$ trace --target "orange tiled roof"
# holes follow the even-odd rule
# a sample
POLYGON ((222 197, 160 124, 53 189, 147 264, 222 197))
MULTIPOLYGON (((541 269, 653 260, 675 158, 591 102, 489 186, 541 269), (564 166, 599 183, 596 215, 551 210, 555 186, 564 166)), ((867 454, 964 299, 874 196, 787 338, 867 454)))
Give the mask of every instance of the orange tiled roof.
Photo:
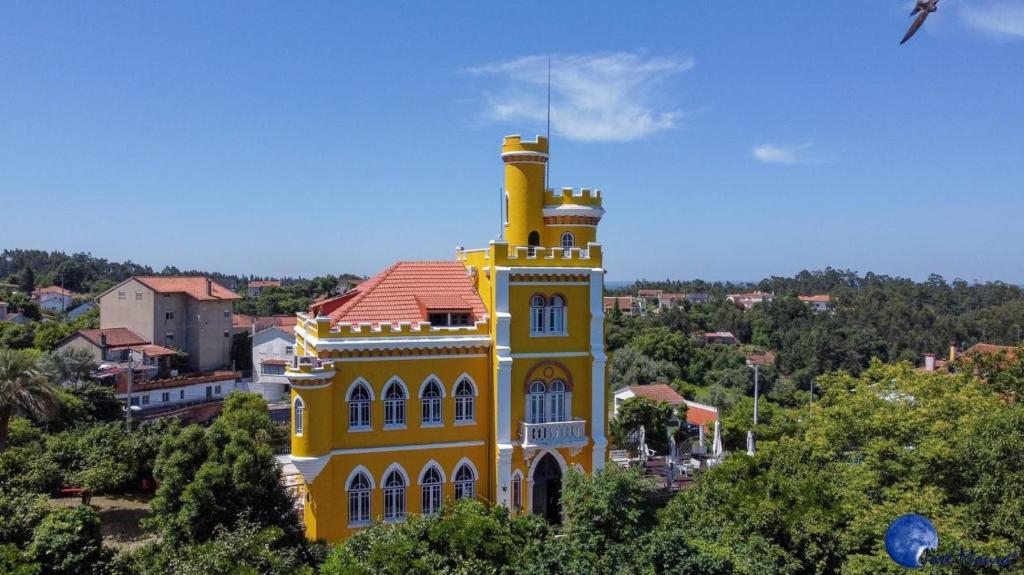
POLYGON ((79 330, 77 333, 95 345, 102 347, 102 336, 105 336, 107 347, 112 348, 131 346, 137 346, 148 345, 152 342, 129 328, 121 327, 116 328, 96 329, 79 330))
POLYGON ((220 284, 205 277, 175 277, 153 276, 134 276, 136 280, 159 293, 184 293, 195 299, 205 301, 242 299, 239 295, 220 284), (209 281, 209 291, 207 283, 209 281))
POLYGON ((637 385, 627 387, 636 395, 641 396, 656 401, 664 401, 670 405, 675 406, 683 402, 684 398, 668 385, 664 384, 649 384, 645 385, 637 385))
POLYGON ((253 281, 249 281, 247 285, 248 288, 254 288, 277 287, 281 287, 281 281, 277 280, 255 280, 253 281))
POLYGON ((245 314, 234 313, 232 316, 232 327, 235 329, 251 329, 253 325, 254 320, 253 316, 245 314))
POLYGON ((372 324, 427 321, 427 310, 433 309, 446 311, 465 310, 470 312, 474 321, 480 320, 486 313, 483 303, 466 272, 465 266, 459 262, 405 261, 397 263, 342 295, 315 303, 310 310, 313 315, 328 315, 334 323, 368 323, 372 324))
POLYGON ((56 286, 48 286, 46 287, 42 287, 35 289, 32 293, 32 297, 38 299, 44 294, 55 294, 70 297, 75 297, 81 294, 56 286))
POLYGON ((978 343, 965 351, 963 355, 967 355, 977 353, 994 353, 1002 351, 1011 355, 1015 353, 1018 348, 1011 346, 1006 346, 984 343, 978 343))
POLYGON ((798 296, 801 301, 811 303, 815 303, 820 302, 827 303, 831 301, 831 297, 827 293, 822 295, 798 296))
POLYGON ((132 350, 137 351, 141 351, 144 355, 152 357, 171 355, 177 354, 175 351, 165 347, 153 344, 147 344, 149 345, 132 346, 132 350))
POLYGON ((693 402, 687 401, 687 422, 696 425, 709 425, 714 423, 718 418, 718 413, 716 409, 711 406, 707 406, 693 402))

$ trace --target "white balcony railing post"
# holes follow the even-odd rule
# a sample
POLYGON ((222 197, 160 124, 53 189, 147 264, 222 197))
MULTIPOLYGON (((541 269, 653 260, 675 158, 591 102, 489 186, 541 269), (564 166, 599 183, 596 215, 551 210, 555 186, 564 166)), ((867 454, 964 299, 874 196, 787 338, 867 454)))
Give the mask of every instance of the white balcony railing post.
POLYGON ((535 423, 522 422, 520 435, 524 447, 571 445, 586 443, 587 439, 585 433, 585 420, 576 418, 566 421, 535 423))

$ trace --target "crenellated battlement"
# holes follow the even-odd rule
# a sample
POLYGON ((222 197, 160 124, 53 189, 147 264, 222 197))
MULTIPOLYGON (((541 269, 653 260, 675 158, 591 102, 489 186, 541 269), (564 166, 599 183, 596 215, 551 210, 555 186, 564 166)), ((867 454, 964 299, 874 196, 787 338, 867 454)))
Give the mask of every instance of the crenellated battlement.
POLYGON ((433 336, 482 335, 489 333, 489 317, 486 315, 472 325, 460 326, 435 326, 426 321, 416 322, 378 323, 362 322, 358 323, 342 322, 332 325, 329 317, 309 318, 307 314, 299 314, 301 320, 299 327, 303 333, 322 339, 357 336, 363 338, 372 337, 433 336))
POLYGON ((472 250, 458 249, 455 258, 470 267, 480 269, 492 266, 500 266, 573 267, 581 267, 592 268, 601 266, 603 253, 601 244, 590 242, 583 248, 539 247, 514 246, 502 241, 492 241, 486 250, 472 250))
POLYGON ((601 191, 596 189, 592 190, 587 188, 582 188, 578 191, 571 187, 565 187, 560 190, 545 190, 543 202, 545 207, 575 206, 598 207, 602 206, 602 198, 601 191))

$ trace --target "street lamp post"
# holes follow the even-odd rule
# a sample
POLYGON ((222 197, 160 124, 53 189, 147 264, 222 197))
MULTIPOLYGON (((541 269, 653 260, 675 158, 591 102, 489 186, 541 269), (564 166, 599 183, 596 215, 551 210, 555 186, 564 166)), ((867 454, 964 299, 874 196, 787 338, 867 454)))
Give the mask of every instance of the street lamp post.
POLYGON ((133 412, 131 399, 133 379, 133 369, 131 352, 129 349, 128 354, 128 376, 127 383, 126 406, 126 431, 131 432, 132 416, 132 412, 133 412))
POLYGON ((755 439, 755 431, 758 424, 759 383, 759 363, 748 361, 746 366, 754 368, 754 397, 753 420, 753 427, 748 433, 748 454, 753 455, 756 450, 755 439))

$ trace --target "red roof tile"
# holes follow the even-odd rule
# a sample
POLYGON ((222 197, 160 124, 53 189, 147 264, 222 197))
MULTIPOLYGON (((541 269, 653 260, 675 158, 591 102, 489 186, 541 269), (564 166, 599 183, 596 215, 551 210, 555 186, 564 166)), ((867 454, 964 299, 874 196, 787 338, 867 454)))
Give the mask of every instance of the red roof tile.
POLYGON ((664 384, 649 384, 643 385, 628 386, 628 389, 637 395, 656 401, 664 401, 670 405, 675 406, 683 402, 684 398, 668 385, 664 384))
POLYGON ((101 347, 103 346, 103 336, 105 336, 106 346, 110 348, 133 346, 147 345, 151 343, 149 340, 131 329, 123 327, 116 328, 79 330, 77 333, 95 345, 101 347))
POLYGON ((963 355, 968 355, 976 353, 988 353, 1005 352, 1009 355, 1014 355, 1019 348, 1011 346, 1006 346, 984 343, 978 343, 965 351, 963 355))
POLYGON ((805 295, 798 296, 801 301, 811 303, 819 302, 824 303, 830 303, 831 299, 830 295, 826 294, 821 295, 815 295, 803 296, 805 295))
POLYGON ((713 407, 689 401, 686 401, 687 407, 687 422, 696 425, 707 425, 711 424, 718 419, 718 411, 713 407))
POLYGON ((152 357, 171 355, 177 354, 174 350, 169 349, 165 347, 153 344, 147 344, 149 345, 132 346, 132 350, 141 351, 144 355, 152 357))
POLYGON ((282 283, 278 280, 254 280, 247 283, 247 288, 254 288, 277 287, 281 287, 282 283))
POLYGON ((342 295, 318 302, 311 307, 311 314, 330 316, 332 324, 345 323, 368 323, 372 324, 427 321, 426 309, 463 310, 471 312, 474 322, 482 319, 486 312, 483 302, 475 290, 463 264, 459 262, 406 261, 397 263, 342 295), (433 307, 437 303, 442 307, 433 307))
POLYGON ((56 294, 71 297, 75 297, 81 294, 57 286, 49 286, 37 288, 31 293, 32 297, 38 299, 44 294, 56 294))
POLYGON ((239 295, 218 283, 203 277, 175 277, 153 276, 136 276, 133 278, 158 293, 184 293, 195 299, 205 301, 242 299, 239 295))

